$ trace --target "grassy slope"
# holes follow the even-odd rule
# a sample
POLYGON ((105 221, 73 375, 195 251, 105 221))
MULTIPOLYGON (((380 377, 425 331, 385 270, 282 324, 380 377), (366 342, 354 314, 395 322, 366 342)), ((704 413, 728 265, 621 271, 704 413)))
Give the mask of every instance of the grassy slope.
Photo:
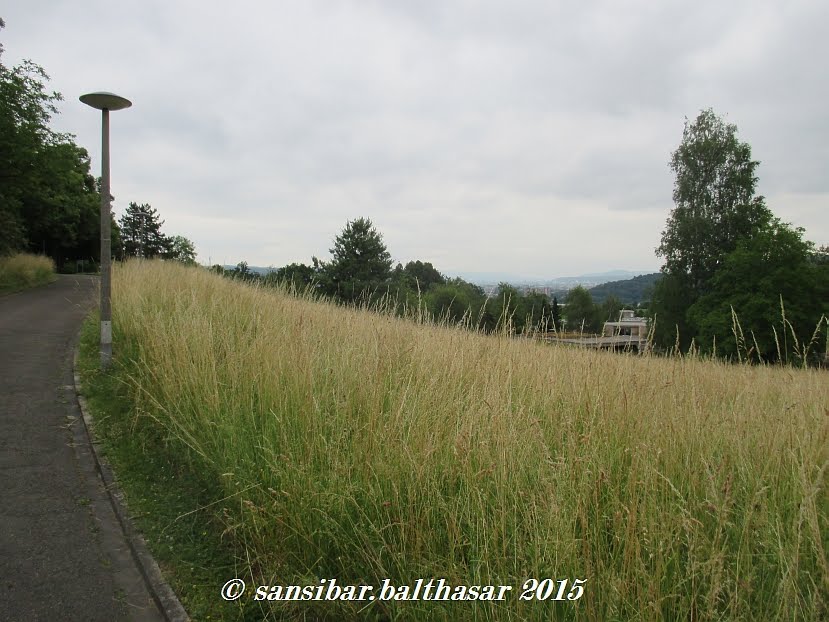
POLYGON ((49 283, 55 280, 55 266, 52 260, 44 256, 22 253, 7 257, 0 257, 0 294, 12 292, 49 283))
MULTIPOLYGON (((130 406, 106 424, 142 440, 127 453, 164 461, 164 489, 184 480, 176 511, 145 510, 165 525, 147 528, 168 535, 183 523, 199 524, 183 536, 203 557, 201 579, 188 575, 175 586, 201 611, 230 620, 244 612, 219 604, 218 586, 238 571, 255 583, 312 584, 335 576, 340 583, 409 584, 422 577, 443 577, 457 584, 514 584, 513 596, 504 603, 379 603, 358 613, 363 604, 296 603, 271 610, 273 617, 443 619, 572 619, 817 620, 827 616, 829 525, 829 417, 827 372, 725 365, 713 362, 640 358, 546 346, 520 340, 488 337, 344 309, 235 284, 196 269, 146 262, 117 269, 114 282, 115 335, 122 395, 130 406), (578 603, 520 602, 516 591, 528 577, 587 578, 585 595, 578 603), (196 492, 204 510, 189 515, 196 492)), ((267 613, 247 607, 250 620, 267 613)))

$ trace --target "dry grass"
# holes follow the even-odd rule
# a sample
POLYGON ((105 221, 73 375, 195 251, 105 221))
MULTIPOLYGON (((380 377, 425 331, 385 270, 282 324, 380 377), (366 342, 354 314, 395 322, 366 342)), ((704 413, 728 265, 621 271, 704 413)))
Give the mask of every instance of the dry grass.
POLYGON ((335 576, 339 583, 412 584, 417 578, 443 577, 455 584, 513 584, 512 598, 500 603, 376 603, 358 613, 365 604, 298 603, 272 611, 275 618, 291 614, 350 619, 374 615, 408 619, 751 620, 817 620, 829 618, 829 494, 829 377, 825 371, 722 364, 710 361, 638 357, 557 347, 343 308, 232 282, 203 271, 170 263, 136 262, 114 270, 113 302, 116 348, 136 396, 136 423, 163 426, 172 445, 188 453, 196 469, 221 482, 228 499, 214 506, 257 583, 304 584, 335 576), (532 578, 587 578, 584 597, 576 603, 520 602, 519 585, 532 578))
POLYGON ((55 266, 53 261, 46 256, 23 253, 19 253, 8 257, 0 257, 0 292, 15 291, 48 283, 55 279, 55 266))

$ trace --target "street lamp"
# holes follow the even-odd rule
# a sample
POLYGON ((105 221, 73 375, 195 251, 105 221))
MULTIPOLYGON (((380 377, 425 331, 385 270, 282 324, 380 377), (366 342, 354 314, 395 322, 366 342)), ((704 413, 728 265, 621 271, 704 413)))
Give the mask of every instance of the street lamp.
POLYGON ((101 333, 100 344, 101 366, 105 369, 111 365, 112 357, 111 287, 111 207, 110 180, 109 131, 109 111, 127 108, 133 105, 129 100, 109 92, 96 92, 80 95, 80 102, 102 111, 102 177, 100 221, 101 225, 101 288, 100 311, 101 333))

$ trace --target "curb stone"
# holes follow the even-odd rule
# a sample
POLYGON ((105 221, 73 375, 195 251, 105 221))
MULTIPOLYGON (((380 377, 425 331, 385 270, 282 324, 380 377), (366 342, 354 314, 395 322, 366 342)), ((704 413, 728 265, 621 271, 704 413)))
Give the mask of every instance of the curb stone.
POLYGON ((78 372, 78 362, 79 352, 76 346, 73 359, 74 392, 81 412, 87 437, 98 472, 102 480, 112 506, 134 559, 150 593, 167 622, 190 622, 190 618, 176 595, 164 578, 143 537, 133 525, 126 508, 126 503, 110 466, 102 454, 100 444, 95 440, 93 430, 94 422, 85 399, 80 393, 81 383, 78 372))

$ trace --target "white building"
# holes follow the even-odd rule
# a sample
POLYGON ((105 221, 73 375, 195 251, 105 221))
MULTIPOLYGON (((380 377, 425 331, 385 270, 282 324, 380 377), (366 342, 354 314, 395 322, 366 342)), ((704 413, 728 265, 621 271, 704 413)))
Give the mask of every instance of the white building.
POLYGON ((613 322, 605 322, 602 335, 606 339, 613 339, 617 344, 623 342, 632 346, 636 346, 639 352, 645 351, 648 346, 648 332, 647 319, 635 316, 634 310, 622 310, 620 313, 619 321, 613 322))

